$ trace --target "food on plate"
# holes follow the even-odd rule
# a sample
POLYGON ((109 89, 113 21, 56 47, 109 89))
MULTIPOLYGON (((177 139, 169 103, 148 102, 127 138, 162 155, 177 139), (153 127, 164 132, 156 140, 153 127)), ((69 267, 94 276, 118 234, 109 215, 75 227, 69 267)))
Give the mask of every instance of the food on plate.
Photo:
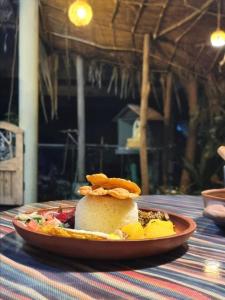
POLYGON ((82 186, 79 190, 80 194, 84 196, 75 207, 61 207, 57 209, 35 211, 31 213, 19 214, 16 218, 26 226, 28 230, 49 235, 71 238, 97 240, 138 240, 164 237, 176 234, 175 227, 170 219, 168 214, 160 211, 151 211, 139 209, 136 202, 141 192, 140 188, 132 181, 119 178, 109 178, 104 174, 100 173, 86 176, 91 185, 82 186))
POLYGON ((76 207, 75 218, 75 229, 95 231, 98 231, 107 233, 111 233, 120 228, 124 225, 138 221, 138 210, 137 203, 132 199, 128 199, 124 200, 120 199, 116 199, 111 196, 92 196, 89 195, 82 198, 78 203, 76 207))
POLYGON ((121 229, 121 230, 125 236, 125 238, 130 239, 141 239, 145 238, 144 233, 144 229, 140 222, 136 222, 134 223, 130 223, 126 225, 124 225, 121 229))
POLYGON ((45 234, 59 236, 63 237, 83 239, 100 240, 133 240, 163 237, 175 234, 174 225, 170 220, 163 220, 164 216, 164 212, 152 211, 147 211, 138 210, 139 216, 138 221, 136 222, 129 223, 114 231, 115 232, 108 233, 86 230, 78 230, 74 229, 74 224, 72 227, 71 216, 74 219, 75 208, 70 209, 65 212, 61 212, 61 207, 56 211, 51 211, 35 212, 28 214, 19 214, 16 218, 26 226, 29 230, 45 234), (146 225, 142 224, 143 219, 141 218, 142 214, 145 216, 146 225), (156 218, 156 216, 160 216, 161 220, 156 218), (146 217, 146 213, 148 213, 148 220, 146 217))
POLYGON ((174 231, 168 229, 169 215, 162 212, 150 212, 138 210, 138 207, 135 199, 139 197, 141 190, 136 184, 131 181, 119 178, 110 178, 100 172, 99 174, 87 175, 86 178, 91 184, 91 186, 84 186, 79 189, 80 194, 84 195, 77 205, 75 215, 75 228, 81 230, 98 231, 106 233, 111 233, 119 230, 122 232, 122 236, 127 239, 139 239, 153 237, 159 237, 174 234, 174 231), (162 221, 162 223, 152 223, 153 227, 152 231, 148 230, 151 226, 150 220, 152 219, 162 221), (158 235, 156 232, 158 227, 162 226, 158 231, 158 235))
POLYGON ((135 223, 130 223, 122 227, 121 230, 123 233, 126 239, 136 239, 153 238, 157 238, 164 237, 176 234, 174 227, 174 224, 169 220, 169 216, 166 214, 162 212, 156 212, 150 211, 148 212, 139 210, 139 221, 135 223), (146 217, 145 221, 147 221, 143 226, 143 222, 142 224, 143 219, 141 219, 142 214, 146 215, 144 214, 148 213, 148 220, 146 217), (158 214, 159 218, 155 218, 158 214), (166 220, 165 218, 166 215, 166 220))
POLYGON ((115 240, 120 238, 119 236, 115 234, 114 235, 110 234, 112 235, 105 234, 101 232, 94 232, 81 230, 77 230, 60 227, 56 227, 51 225, 47 225, 45 226, 41 226, 39 229, 39 231, 46 234, 59 236, 72 238, 83 239, 102 240, 111 239, 115 240))
POLYGON ((91 186, 80 187, 79 192, 84 196, 78 203, 76 207, 75 218, 75 229, 83 230, 98 231, 106 233, 111 233, 127 224, 138 222, 138 207, 135 199, 140 195, 140 188, 134 183, 128 180, 117 178, 108 178, 105 174, 99 173, 101 174, 86 175, 87 180, 91 183, 91 186))
POLYGON ((108 178, 105 174, 101 173, 96 173, 98 174, 87 175, 86 177, 87 179, 94 187, 97 186, 108 189, 119 188, 123 188, 134 194, 140 195, 141 191, 141 190, 137 184, 129 180, 127 180, 120 178, 108 178))
POLYGON ((144 233, 146 238, 157 238, 164 237, 172 235, 173 235, 177 232, 175 232, 173 223, 169 220, 165 221, 166 220, 153 219, 152 221, 151 219, 144 229, 144 233))
POLYGON ((165 221, 169 220, 169 215, 167 213, 159 211, 151 211, 139 210, 139 221, 144 228, 147 224, 148 224, 150 220, 154 219, 165 220, 165 221))
POLYGON ((65 208, 65 212, 61 206, 58 210, 54 211, 50 210, 50 211, 45 210, 37 212, 33 212, 29 214, 25 214, 23 213, 16 216, 16 219, 20 221, 30 230, 41 233, 58 236, 72 238, 84 239, 101 240, 108 240, 106 239, 114 240, 121 239, 121 236, 115 233, 109 235, 102 232, 87 231, 81 230, 74 230, 74 222, 70 219, 74 219, 75 208, 65 208))

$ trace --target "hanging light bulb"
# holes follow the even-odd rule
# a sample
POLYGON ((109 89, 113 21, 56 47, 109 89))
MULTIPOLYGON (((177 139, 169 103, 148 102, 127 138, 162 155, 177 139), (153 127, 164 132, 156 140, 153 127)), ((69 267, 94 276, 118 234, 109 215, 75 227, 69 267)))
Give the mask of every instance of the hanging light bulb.
POLYGON ((220 14, 221 4, 220 0, 218 0, 218 6, 217 23, 217 29, 212 33, 210 37, 211 43, 213 47, 221 47, 225 45, 225 33, 224 31, 220 29, 220 18, 221 18, 220 14))
POLYGON ((218 29, 212 33, 210 38, 212 46, 215 47, 221 47, 225 45, 225 32, 223 30, 219 29, 218 29))
POLYGON ((71 4, 68 11, 68 16, 70 21, 76 26, 85 26, 89 24, 93 16, 93 13, 92 8, 87 1, 83 0, 77 0, 71 4))

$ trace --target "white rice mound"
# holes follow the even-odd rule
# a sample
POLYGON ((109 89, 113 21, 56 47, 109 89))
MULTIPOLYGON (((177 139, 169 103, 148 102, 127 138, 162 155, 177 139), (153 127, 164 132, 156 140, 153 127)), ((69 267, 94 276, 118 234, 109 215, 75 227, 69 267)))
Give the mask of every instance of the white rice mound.
POLYGON ((120 200, 121 199, 116 199, 110 196, 90 196, 90 195, 82 198, 78 203, 76 207, 75 216, 75 229, 93 231, 98 231, 106 233, 112 233, 116 230, 129 223, 138 222, 138 209, 137 204, 134 200, 130 199, 120 200))

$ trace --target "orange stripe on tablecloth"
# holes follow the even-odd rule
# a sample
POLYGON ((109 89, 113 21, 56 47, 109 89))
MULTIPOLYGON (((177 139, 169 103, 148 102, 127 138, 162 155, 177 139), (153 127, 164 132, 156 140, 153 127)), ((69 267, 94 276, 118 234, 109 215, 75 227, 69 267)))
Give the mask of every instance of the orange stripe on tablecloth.
POLYGON ((25 300, 31 300, 33 299, 29 297, 29 298, 20 294, 14 292, 10 290, 8 290, 1 286, 0 290, 2 295, 11 297, 12 299, 25 300))
POLYGON ((137 279, 141 281, 149 284, 154 285, 160 288, 164 288, 169 290, 173 290, 176 293, 178 293, 182 295, 187 295, 195 298, 192 299, 210 300, 209 299, 206 295, 205 295, 201 293, 194 290, 195 288, 196 287, 190 288, 188 288, 180 284, 173 283, 173 282, 161 279, 158 279, 154 277, 146 276, 145 274, 141 274, 137 272, 133 271, 123 271, 122 273, 129 277, 137 279))
POLYGON ((94 299, 83 292, 72 287, 67 285, 59 284, 53 280, 50 279, 39 272, 29 267, 20 264, 8 258, 3 255, 0 255, 0 258, 3 263, 7 264, 16 269, 26 274, 35 278, 35 279, 40 281, 57 289, 60 290, 66 294, 70 295, 74 297, 78 297, 79 299, 92 300, 94 299))

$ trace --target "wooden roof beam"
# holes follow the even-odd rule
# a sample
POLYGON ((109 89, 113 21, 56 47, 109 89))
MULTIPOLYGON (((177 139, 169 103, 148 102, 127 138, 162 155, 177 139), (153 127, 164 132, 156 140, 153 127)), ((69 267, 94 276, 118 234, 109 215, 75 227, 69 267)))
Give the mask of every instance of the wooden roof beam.
POLYGON ((161 24, 167 8, 168 6, 169 0, 166 0, 166 1, 160 13, 160 15, 158 21, 156 25, 156 27, 153 34, 153 38, 156 39, 160 28, 161 24))
MULTIPOLYGON (((140 5, 140 2, 131 0, 120 0, 121 3, 128 5, 140 5)), ((149 7, 147 6, 162 7, 164 6, 160 3, 151 3, 151 1, 148 1, 144 3, 144 6, 149 7)))
MULTIPOLYGON (((196 11, 197 11, 201 10, 199 8, 188 3, 188 0, 183 0, 184 4, 185 7, 190 8, 196 11)), ((213 16, 217 18, 218 14, 217 12, 207 11, 206 14, 213 16)), ((223 13, 219 14, 222 16, 220 17, 225 17, 225 14, 221 14, 223 13)))
POLYGON ((193 68, 194 68, 200 57, 204 50, 205 50, 206 46, 205 44, 203 45, 202 45, 194 61, 193 62, 192 66, 190 67, 193 68))
MULTIPOLYGON (((62 34, 55 32, 49 31, 50 34, 57 37, 61 38, 68 39, 97 48, 102 50, 113 51, 123 52, 138 53, 142 54, 142 50, 140 49, 135 48, 117 47, 112 47, 103 45, 90 41, 80 38, 73 36, 62 34)), ((161 57, 154 54, 150 54, 151 57, 166 64, 170 64, 172 67, 177 68, 187 73, 191 73, 203 79, 205 79, 207 78, 203 75, 186 68, 186 67, 173 63, 169 62, 168 60, 164 59, 161 57)))
POLYGON ((182 39, 187 33, 191 31, 191 30, 198 22, 204 15, 206 12, 206 10, 202 11, 200 15, 196 18, 184 32, 176 38, 175 43, 175 45, 173 53, 170 60, 172 61, 170 62, 172 62, 176 54, 177 49, 179 44, 182 39))
POLYGON ((114 0, 115 2, 114 10, 113 13, 111 21, 112 30, 113 38, 113 42, 115 48, 116 46, 116 40, 115 31, 114 24, 116 17, 117 14, 119 9, 119 0, 114 0))
POLYGON ((136 16, 134 24, 131 30, 132 36, 135 32, 140 19, 143 12, 145 0, 142 0, 142 3, 139 3, 139 9, 136 16))
POLYGON ((135 37, 135 33, 137 26, 142 14, 144 7, 145 0, 142 0, 142 3, 139 3, 139 9, 136 15, 135 21, 133 27, 131 29, 131 36, 133 47, 136 48, 135 37))
POLYGON ((214 0, 209 0, 205 2, 199 10, 195 11, 191 14, 185 18, 181 20, 169 27, 163 30, 158 34, 158 38, 163 36, 176 29, 182 26, 192 20, 197 16, 203 12, 203 11, 207 10, 210 5, 216 1, 214 0))
POLYGON ((217 49, 217 52, 213 60, 212 61, 212 62, 207 73, 210 74, 214 67, 219 57, 223 50, 224 52, 224 49, 222 48, 219 49, 217 49))
POLYGON ((115 19, 119 9, 119 0, 114 0, 115 3, 114 10, 113 12, 111 21, 112 25, 114 25, 115 19))
POLYGON ((64 13, 66 13, 68 8, 67 7, 63 8, 61 8, 56 5, 56 6, 52 4, 49 4, 49 0, 40 0, 40 4, 45 6, 46 7, 51 8, 49 9, 54 9, 64 13))

